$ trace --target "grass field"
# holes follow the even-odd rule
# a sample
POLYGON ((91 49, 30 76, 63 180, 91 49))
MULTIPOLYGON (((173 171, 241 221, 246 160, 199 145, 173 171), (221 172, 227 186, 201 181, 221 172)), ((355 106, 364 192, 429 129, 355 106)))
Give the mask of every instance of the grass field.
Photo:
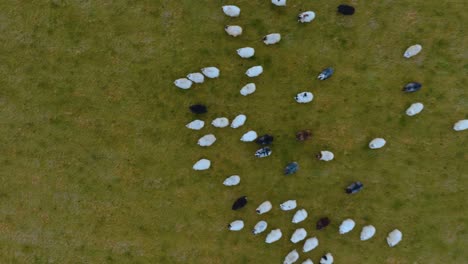
POLYGON ((300 262, 309 257, 317 264, 322 253, 332 252, 336 263, 402 264, 427 263, 468 263, 467 202, 468 169, 467 132, 453 132, 452 127, 457 120, 468 118, 467 84, 468 72, 467 3, 460 0, 442 2, 433 0, 329 1, 289 0, 286 8, 276 8, 267 0, 210 1, 206 0, 24 1, 0 1, 0 258, 0 263, 281 263, 289 250, 302 248, 302 243, 295 246, 288 240, 296 228, 303 227, 321 242, 318 248, 301 256, 300 262), (201 118, 209 124, 214 117, 225 116, 231 119, 242 112, 248 116, 246 125, 237 129, 217 129, 209 125, 199 132, 186 129, 185 124, 197 118, 187 110, 193 103, 205 103, 210 111, 201 118), (241 135, 250 129, 275 135, 272 157, 257 160, 253 155, 258 146, 239 142, 241 135), (221 68, 221 76, 185 91, 176 88, 172 82, 207 65, 221 68), (265 234, 254 237, 249 231, 260 218, 267 220, 270 228, 282 228, 284 238, 271 245, 264 244, 265 234), (279 211, 278 204, 288 199, 294 199, 309 212, 309 219, 297 225, 290 223, 293 213, 279 211), (239 94, 240 87, 253 80, 244 75, 246 68, 262 64, 265 72, 254 80, 258 91, 246 98, 239 94), (393 249, 388 247, 384 238, 395 227, 403 232, 403 241, 393 249), (300 105, 292 100, 295 93, 311 90, 316 95, 312 104, 300 105), (349 17, 337 16, 335 9, 343 1, 356 6, 356 15, 349 17), (367 242, 359 241, 360 229, 369 223, 378 228, 375 237, 367 242), (222 4, 237 4, 242 10, 240 18, 227 18, 221 11, 222 4), (346 218, 353 218, 358 226, 350 233, 340 237, 337 226, 346 218), (296 23, 296 14, 311 9, 318 15, 312 23, 304 25, 296 23), (219 140, 212 146, 204 149, 195 144, 199 137, 213 132, 219 140), (365 189, 352 197, 342 190, 355 179, 364 182, 365 189), (244 34, 237 38, 229 37, 222 28, 229 23, 244 26, 244 34), (261 36, 277 31, 284 37, 278 45, 264 46, 261 36), (201 157, 212 160, 212 169, 196 173, 190 167, 201 157), (417 100, 426 106, 420 115, 408 118, 403 111, 417 100), (235 49, 249 45, 257 50, 255 57, 247 60, 237 57, 235 49), (423 52, 409 60, 402 57, 406 47, 417 43, 423 45, 423 52), (335 152, 335 160, 328 163, 316 161, 314 155, 324 148, 335 152), (300 163, 300 172, 288 178, 282 175, 283 166, 292 161, 300 163), (422 82, 422 90, 413 94, 403 94, 400 89, 409 81, 422 82), (366 145, 374 137, 384 137, 388 143, 383 149, 371 151, 366 145), (263 217, 256 215, 255 208, 267 199, 276 207, 263 217), (225 226, 234 219, 244 219, 246 226, 242 232, 229 232, 225 226), (294 132, 307 128, 313 131, 312 141, 296 142, 294 132), (234 174, 242 176, 241 185, 230 188, 221 185, 224 178, 234 174), (249 197, 247 208, 233 212, 230 207, 241 194, 249 197), (325 82, 314 79, 327 66, 335 67, 335 75, 325 82), (330 217, 332 224, 321 232, 315 231, 315 222, 322 216, 330 217))

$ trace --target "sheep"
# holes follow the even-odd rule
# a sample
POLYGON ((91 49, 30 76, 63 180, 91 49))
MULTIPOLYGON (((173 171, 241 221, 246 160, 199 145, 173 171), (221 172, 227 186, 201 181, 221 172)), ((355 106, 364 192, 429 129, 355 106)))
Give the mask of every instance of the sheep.
POLYGON ((274 137, 272 135, 266 134, 256 139, 256 143, 260 145, 271 145, 274 140, 274 137))
POLYGON ((238 231, 242 230, 244 226, 244 222, 241 220, 236 220, 232 222, 228 225, 228 229, 232 231, 238 231))
POLYGON ((203 128, 204 126, 204 121, 200 120, 196 119, 198 120, 195 120, 187 124, 186 127, 193 130, 199 130, 203 128))
POLYGON ((230 126, 232 127, 230 128, 237 128, 243 125, 244 125, 245 122, 247 118, 245 115, 241 114, 237 116, 233 119, 233 120, 230 126))
POLYGON ((297 162, 292 162, 290 163, 285 167, 284 172, 285 175, 288 175, 296 173, 299 168, 299 166, 297 162))
POLYGON ((276 5, 277 6, 286 6, 286 0, 271 0, 272 4, 276 5))
POLYGON ((415 44, 406 49, 403 56, 406 58, 410 58, 416 55, 421 52, 422 48, 423 47, 419 44, 415 44))
POLYGON ((387 241, 387 242, 390 247, 394 247, 395 246, 402 240, 402 236, 403 236, 401 231, 397 229, 394 230, 388 234, 387 241))
POLYGON ((378 149, 383 147, 386 143, 385 139, 381 138, 376 138, 372 140, 369 144, 369 148, 372 149, 378 149))
POLYGON ((316 156, 317 159, 323 161, 330 161, 334 159, 334 154, 332 152, 325 150, 326 151, 322 151, 318 154, 316 156))
POLYGON ((355 226, 355 222, 351 219, 347 219, 343 221, 339 228, 339 233, 341 234, 345 234, 351 231, 355 226))
POLYGON ((247 202, 247 198, 246 196, 242 196, 240 197, 234 202, 232 206, 232 210, 238 210, 242 208, 246 205, 248 201, 247 202))
POLYGON ((228 186, 234 186, 239 184, 240 182, 240 177, 237 175, 233 175, 229 177, 224 180, 223 185, 228 186))
POLYGON ((253 234, 255 235, 259 234, 263 232, 267 229, 268 225, 269 224, 265 221, 259 221, 254 227, 254 229, 252 231, 253 234))
POLYGON ((315 13, 312 11, 307 11, 299 14, 297 18, 298 18, 298 22, 304 23, 308 23, 315 19, 315 13))
POLYGON ((256 91, 256 87, 255 83, 249 83, 247 84, 241 88, 240 93, 241 95, 246 96, 255 92, 256 91))
POLYGON ((241 35, 243 30, 241 29, 243 28, 237 25, 228 25, 224 27, 227 34, 231 36, 236 37, 241 35))
POLYGON ((303 248, 303 253, 308 252, 316 248, 319 244, 319 242, 317 238, 315 237, 311 237, 313 238, 308 238, 305 242, 303 248))
POLYGON ((243 47, 245 48, 241 48, 237 49, 237 54, 242 58, 249 58, 255 55, 255 49, 251 47, 243 47))
POLYGON ((207 159, 200 159, 200 160, 196 162, 193 166, 193 169, 196 170, 205 170, 209 169, 211 165, 211 161, 207 159))
POLYGON ((273 243, 277 241, 282 237, 282 233, 280 229, 273 229, 266 237, 265 242, 269 244, 273 243))
POLYGON ((302 93, 298 93, 294 98, 298 103, 308 103, 312 101, 313 99, 313 94, 310 92, 300 92, 302 93))
POLYGON ((413 116, 419 113, 423 110, 424 106, 423 104, 418 102, 419 103, 414 103, 406 110, 406 114, 409 116, 413 116))
POLYGON ((221 118, 217 118, 213 120, 211 124, 215 127, 222 128, 223 128, 229 125, 229 121, 228 119, 224 117, 219 117, 221 118))
POLYGON ((224 14, 230 17, 237 17, 239 16, 241 11, 240 8, 234 5, 224 5, 226 6, 222 6, 222 11, 223 9, 224 14))
POLYGON ((292 210, 296 208, 297 207, 297 203, 296 200, 289 200, 287 201, 286 201, 281 204, 280 205, 281 210, 286 211, 292 210))
POLYGON ((264 202, 258 206, 257 210, 256 208, 256 213, 260 215, 268 212, 272 209, 272 205, 270 201, 266 201, 264 202))
POLYGON ((325 80, 329 78, 333 75, 334 71, 334 69, 330 67, 329 67, 325 69, 318 75, 317 79, 321 80, 325 80))
POLYGON ((303 228, 299 228, 298 230, 297 228, 291 237, 290 241, 295 244, 305 239, 307 235, 307 231, 303 228))
POLYGON ((374 226, 370 225, 366 226, 364 226, 361 232, 360 236, 360 240, 363 241, 367 240, 373 237, 376 232, 376 228, 374 226))
POLYGON ((188 108, 190 109, 192 113, 198 114, 202 114, 207 112, 207 107, 205 105, 199 104, 194 104, 196 105, 192 105, 188 108))
POLYGON ((195 83, 203 83, 204 81, 204 75, 198 72, 194 73, 191 73, 187 75, 187 79, 188 79, 195 83))
POLYGON ((216 137, 212 134, 207 134, 199 139, 197 144, 201 146, 211 146, 216 141, 216 137))
POLYGON ((269 147, 264 147, 260 149, 255 152, 255 157, 262 158, 267 157, 271 155, 272 151, 269 147))
POLYGON ((320 260, 320 264, 333 264, 334 259, 331 253, 327 253, 326 255, 322 256, 322 258, 320 260))
POLYGON ((353 15, 355 12, 355 8, 351 6, 347 5, 339 5, 337 9, 338 13, 340 13, 344 15, 353 15))
POLYGON ((263 67, 261 66, 254 66, 250 68, 244 73, 249 77, 256 77, 263 73, 263 67))
POLYGON ((299 258, 299 254, 298 254, 297 250, 294 249, 294 250, 289 253, 288 254, 285 258, 283 264, 292 264, 296 262, 299 258))
POLYGON ((303 264, 314 264, 312 260, 310 259, 306 259, 306 260, 301 263, 303 264))
POLYGON ((255 131, 251 130, 251 131, 246 132, 241 138, 240 140, 244 142, 250 142, 254 141, 257 137, 257 133, 255 131))
POLYGON ((468 119, 463 119, 465 120, 460 120, 456 123, 454 124, 453 129, 456 131, 460 131, 467 130, 468 128, 468 119))
POLYGON ((357 181, 353 183, 346 188, 345 191, 348 194, 353 194, 358 192, 363 188, 363 184, 361 182, 357 181))
POLYGON ((212 79, 214 78, 218 78, 220 74, 220 70, 216 67, 210 66, 211 67, 206 67, 201 69, 202 73, 207 77, 212 79))
POLYGON ((278 33, 272 33, 263 37, 263 41, 266 45, 270 45, 278 43, 281 39, 281 35, 278 33))
POLYGON ((422 84, 417 82, 410 82, 403 87, 402 91, 408 93, 419 91, 422 87, 422 84))
POLYGON ((328 226, 330 223, 330 219, 327 217, 323 217, 325 218, 321 218, 317 221, 316 225, 316 229, 318 230, 321 230, 328 226))
POLYGON ((293 223, 299 223, 303 221, 307 218, 308 214, 306 210, 305 209, 301 209, 297 211, 293 217, 292 222, 293 223))
POLYGON ((178 88, 185 89, 189 89, 192 85, 192 81, 186 78, 181 78, 176 80, 175 79, 174 83, 178 88))
POLYGON ((311 131, 309 130, 303 130, 296 133, 296 140, 301 141, 305 141, 309 139, 312 135, 311 131))

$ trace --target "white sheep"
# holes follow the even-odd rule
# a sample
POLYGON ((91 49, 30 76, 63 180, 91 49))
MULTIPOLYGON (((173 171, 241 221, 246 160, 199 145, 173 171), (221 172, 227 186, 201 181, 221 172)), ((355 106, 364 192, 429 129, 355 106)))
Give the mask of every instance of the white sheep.
POLYGON ((364 226, 361 232, 360 236, 360 240, 363 241, 367 240, 371 238, 375 235, 376 231, 376 228, 372 225, 367 225, 369 226, 364 226))
POLYGON ((236 220, 232 222, 228 225, 228 229, 232 231, 238 231, 242 230, 244 226, 244 222, 241 220, 236 220))
POLYGON ((383 147, 386 143, 385 139, 381 138, 376 138, 372 140, 369 144, 369 148, 372 149, 378 149, 383 147))
POLYGON ((271 0, 272 4, 276 5, 277 6, 286 6, 286 0, 271 0))
POLYGON ((259 206, 256 210, 257 214, 262 214, 266 213, 272 209, 272 205, 270 201, 266 201, 264 202, 260 205, 259 206))
POLYGON ((350 232, 355 226, 355 222, 351 219, 347 219, 343 221, 339 228, 339 232, 340 234, 344 234, 350 232))
POLYGON ((240 177, 237 175, 233 175, 229 177, 224 180, 223 185, 228 186, 234 186, 239 184, 240 182, 240 177))
POLYGON ((326 151, 321 151, 319 155, 316 156, 319 158, 319 160, 326 161, 330 161, 334 159, 334 154, 332 152, 325 150, 326 151))
POLYGON ((204 81, 204 75, 198 72, 194 73, 190 73, 187 75, 187 79, 188 79, 195 83, 203 83, 204 81))
POLYGON ((252 231, 253 234, 255 235, 259 234, 263 232, 267 229, 268 225, 269 224, 265 221, 259 221, 254 227, 254 229, 252 231))
POLYGON ((289 252, 287 256, 285 258, 283 264, 292 264, 296 262, 299 258, 299 254, 298 254, 297 250, 294 249, 293 251, 289 252))
POLYGON ((277 241, 282 237, 282 233, 280 229, 273 229, 266 237, 265 242, 269 244, 270 244, 277 241))
POLYGON ((243 125, 244 125, 245 122, 247 118, 245 115, 241 114, 237 116, 233 119, 233 120, 230 126, 233 128, 237 128, 243 125))
POLYGON ((319 244, 319 242, 317 238, 315 237, 311 237, 313 238, 308 238, 305 242, 303 248, 303 252, 308 252, 316 248, 319 244))
POLYGON ((404 53, 404 57, 406 58, 410 58, 418 54, 422 50, 422 46, 418 44, 414 45, 413 45, 408 48, 407 49, 404 53))
POLYGON ((239 16, 241 11, 240 8, 234 5, 226 5, 221 7, 225 15, 232 17, 237 17, 239 16))
POLYGON ((423 110, 424 106, 423 104, 418 102, 419 103, 414 103, 406 110, 406 114, 409 116, 413 116, 419 113, 423 110))
POLYGON ((265 36, 264 35, 263 41, 266 45, 270 45, 278 43, 281 39, 281 35, 278 33, 272 33, 265 36))
POLYGON ((465 120, 460 120, 456 123, 454 124, 453 128, 455 131, 459 131, 466 130, 468 129, 468 119, 463 119, 465 120))
POLYGON ((331 253, 327 253, 326 255, 322 256, 322 258, 320 260, 320 264, 333 264, 334 259, 331 253))
POLYGON ((256 87, 255 83, 249 83, 247 84, 243 87, 242 87, 240 91, 241 95, 246 96, 255 92, 256 88, 256 87))
POLYGON ((305 11, 307 12, 303 12, 298 15, 298 21, 302 23, 308 23, 315 19, 315 13, 312 11, 305 11))
POLYGON ((211 124, 215 127, 222 128, 223 128, 229 125, 229 120, 227 118, 223 117, 219 117, 219 118, 214 119, 211 124))
POLYGON ((210 66, 211 67, 206 67, 201 69, 202 72, 206 77, 211 78, 218 78, 220 74, 220 70, 216 67, 210 66))
POLYGON ((395 246, 402 240, 402 236, 403 236, 401 231, 397 229, 394 230, 388 234, 387 241, 387 242, 390 247, 394 247, 395 246))
POLYGON ((196 170, 205 170, 209 169, 211 165, 211 161, 207 159, 200 159, 200 160, 196 162, 193 166, 193 169, 196 170))
POLYGON ((226 33, 230 35, 231 36, 236 37, 242 34, 242 27, 241 27, 237 25, 228 25, 224 27, 226 28, 225 29, 226 33))
POLYGON ((263 67, 261 66, 254 66, 250 68, 244 73, 249 77, 256 77, 260 75, 263 71, 263 67))
POLYGON ((312 260, 310 259, 308 259, 304 261, 303 260, 302 264, 314 264, 312 260))
POLYGON ((195 130, 199 130, 203 128, 204 126, 204 121, 200 120, 195 120, 191 122, 186 125, 187 128, 195 130))
POLYGON ((289 200, 287 201, 286 201, 281 204, 280 205, 281 210, 286 211, 292 210, 296 208, 297 207, 297 203, 296 200, 289 200))
POLYGON ((246 132, 241 138, 240 140, 244 142, 251 142, 255 140, 258 136, 256 132, 251 130, 251 131, 246 132))
POLYGON ((297 228, 291 237, 290 241, 293 243, 297 243, 305 239, 307 235, 307 231, 303 228, 299 228, 298 230, 297 228))
POLYGON ((199 139, 197 144, 201 146, 211 146, 216 141, 216 137, 212 134, 207 134, 199 139))
POLYGON ((312 101, 314 96, 313 95, 311 92, 300 92, 302 93, 298 93, 294 98, 298 103, 308 103, 312 101))
POLYGON ((178 88, 185 89, 189 89, 192 85, 192 81, 186 78, 181 78, 176 80, 175 79, 174 83, 178 88))
POLYGON ((255 55, 255 49, 251 47, 243 47, 245 48, 241 48, 237 49, 237 53, 240 57, 245 58, 249 58, 255 55))
POLYGON ((293 217, 292 222, 293 223, 298 223, 303 221, 307 218, 308 214, 306 210, 305 209, 301 209, 297 211, 293 217))

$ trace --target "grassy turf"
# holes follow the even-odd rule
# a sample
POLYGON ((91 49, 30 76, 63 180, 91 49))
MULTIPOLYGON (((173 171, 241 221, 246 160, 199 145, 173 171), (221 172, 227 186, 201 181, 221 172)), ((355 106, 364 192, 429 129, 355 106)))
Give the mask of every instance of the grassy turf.
POLYGON ((358 9, 353 17, 336 16, 335 9, 341 1, 290 0, 286 8, 276 8, 265 0, 210 1, 206 0, 86 1, 1 1, 0 6, 0 147, 1 154, 0 263, 281 263, 285 255, 295 247, 288 240, 295 228, 304 227, 320 240, 320 246, 312 252, 301 254, 301 261, 310 256, 316 263, 323 252, 332 251, 337 263, 466 263, 468 256, 466 189, 468 182, 467 133, 452 131, 453 122, 468 117, 467 88, 467 13, 463 1, 399 1, 348 1, 358 9), (201 118, 208 122, 219 116, 233 117, 241 112, 248 116, 247 124, 238 129, 218 129, 208 126, 200 131, 187 130, 184 125, 195 118, 186 107, 199 102, 206 104, 210 111, 201 118), (221 77, 185 91, 175 88, 171 82, 189 73, 211 65, 221 68, 221 77), (239 137, 249 129, 274 134, 273 156, 256 160, 252 155, 258 147, 253 144, 240 144, 239 137), (259 219, 267 219, 271 228, 282 228, 284 238, 273 245, 264 244, 264 235, 254 237, 248 231, 259 219), (309 211, 309 219, 297 225, 290 224, 293 213, 280 212, 276 206, 286 199, 295 199, 309 211), (264 65, 264 74, 252 80, 257 84, 257 93, 247 97, 239 95, 239 89, 251 80, 243 74, 249 66, 264 65), (390 250, 384 238, 395 227, 405 234, 402 243, 390 250), (344 236, 338 235, 338 224, 348 216, 357 222, 356 230, 344 236), (311 90, 316 97, 310 105, 297 105, 292 98, 297 92, 311 90), (375 225, 378 233, 370 242, 359 242, 360 228, 367 224, 375 225), (346 196, 342 189, 355 179, 365 183, 365 190, 354 196, 346 196), (295 22, 295 15, 304 10, 314 10, 318 17, 310 24, 302 25, 295 22), (240 18, 228 18, 221 13, 221 4, 238 4, 242 10, 240 18), (266 46, 259 40, 264 34, 280 31, 283 37, 279 45, 266 46), (212 159, 212 170, 195 173, 190 167, 201 157, 212 159), (196 145, 197 138, 213 132, 219 140, 211 147, 202 149, 196 145), (422 53, 408 61, 402 57, 404 50, 415 42, 423 45, 422 53), (228 23, 244 26, 244 34, 237 38, 228 37, 222 28, 228 23), (405 117, 404 110, 415 101, 423 102, 426 108, 416 117, 405 117), (249 45, 256 49, 255 59, 243 60, 235 54, 235 49, 249 45), (315 153, 324 149, 333 150, 336 159, 328 164, 314 160, 315 153), (312 129, 313 139, 305 144, 294 141, 295 131, 306 128, 312 129), (276 208, 263 217, 256 216, 254 208, 265 200, 270 200, 276 208), (230 210, 231 203, 242 194, 249 197, 249 205, 238 213, 230 210), (233 233, 226 230, 227 223, 238 218, 245 219, 246 227, 242 232, 233 233), (366 145, 373 137, 385 137, 388 143, 382 150, 370 151, 366 145), (400 90, 409 80, 423 83, 422 91, 404 95, 400 90), (292 177, 283 177, 282 170, 289 161, 297 161, 302 168, 292 177), (243 179, 239 187, 227 188, 221 184, 224 178, 237 173, 243 179), (330 216, 332 225, 320 233, 314 230, 315 221, 322 216, 330 216), (321 82, 314 79, 328 65, 337 70, 331 79, 321 82))

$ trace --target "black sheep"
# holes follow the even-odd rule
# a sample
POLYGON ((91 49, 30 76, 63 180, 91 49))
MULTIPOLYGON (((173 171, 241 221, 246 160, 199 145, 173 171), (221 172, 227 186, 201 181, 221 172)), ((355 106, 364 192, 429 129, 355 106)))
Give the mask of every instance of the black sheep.
POLYGON ((344 15, 353 15, 355 12, 355 8, 351 6, 347 5, 339 5, 338 8, 338 12, 344 15))
POLYGON ((247 203, 247 197, 245 196, 241 196, 243 197, 238 198, 234 203, 232 207, 232 210, 237 210, 243 208, 247 203))
POLYGON ((270 134, 266 134, 262 136, 258 138, 257 138, 255 142, 260 145, 268 145, 272 144, 273 140, 274 140, 273 136, 269 135, 270 134))
POLYGON ((200 104, 196 104, 189 107, 189 109, 190 109, 192 113, 198 114, 202 114, 207 112, 207 107, 204 105, 200 104))

